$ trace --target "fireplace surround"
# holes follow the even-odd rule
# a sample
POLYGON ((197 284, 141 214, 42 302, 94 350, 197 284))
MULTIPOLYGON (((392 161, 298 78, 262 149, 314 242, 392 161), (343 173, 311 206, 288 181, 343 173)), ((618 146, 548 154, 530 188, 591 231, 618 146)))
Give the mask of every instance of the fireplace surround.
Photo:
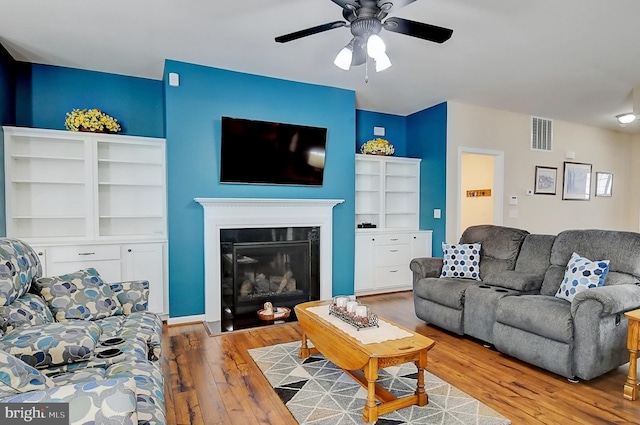
POLYGON ((205 297, 205 322, 220 322, 222 318, 221 245, 221 229, 308 227, 318 227, 320 235, 319 255, 320 259, 319 273, 320 277, 320 299, 330 299, 332 294, 333 207, 345 200, 333 199, 284 199, 262 198, 195 198, 195 201, 202 205, 204 212, 205 297))

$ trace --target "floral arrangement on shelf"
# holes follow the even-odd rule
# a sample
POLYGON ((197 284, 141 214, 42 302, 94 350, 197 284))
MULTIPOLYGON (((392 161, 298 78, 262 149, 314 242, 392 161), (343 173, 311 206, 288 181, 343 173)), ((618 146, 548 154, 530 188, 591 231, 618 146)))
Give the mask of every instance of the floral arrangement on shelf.
POLYGON ((368 141, 362 145, 360 150, 362 154, 392 155, 394 154, 395 150, 393 145, 387 140, 381 138, 377 138, 368 141))
POLYGON ((119 132, 122 128, 116 119, 104 113, 99 109, 93 109, 74 109, 70 112, 66 114, 65 125, 66 129, 70 131, 102 132, 115 133, 119 132))

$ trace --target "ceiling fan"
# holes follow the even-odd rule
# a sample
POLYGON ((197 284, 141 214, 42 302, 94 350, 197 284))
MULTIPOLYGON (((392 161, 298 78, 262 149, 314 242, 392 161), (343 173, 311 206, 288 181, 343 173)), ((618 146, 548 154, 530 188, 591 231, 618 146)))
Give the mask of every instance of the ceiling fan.
POLYGON ((380 71, 389 67, 391 63, 386 53, 386 48, 383 41, 378 35, 383 28, 387 30, 438 43, 443 43, 451 37, 453 30, 441 27, 396 17, 385 18, 391 13, 417 0, 330 0, 343 8, 342 15, 349 22, 341 21, 336 21, 316 26, 274 38, 276 42, 284 43, 333 29, 343 27, 350 28, 353 38, 338 54, 334 62, 338 67, 347 70, 351 67, 366 63, 368 55, 376 61, 376 71, 380 71))

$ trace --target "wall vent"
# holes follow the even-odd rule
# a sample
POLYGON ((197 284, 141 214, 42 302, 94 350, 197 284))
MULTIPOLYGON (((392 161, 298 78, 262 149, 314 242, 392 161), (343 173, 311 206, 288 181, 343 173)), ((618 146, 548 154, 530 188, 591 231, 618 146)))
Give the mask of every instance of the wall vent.
POLYGON ((553 137, 552 126, 552 120, 531 116, 531 150, 541 151, 552 152, 552 141, 553 137))

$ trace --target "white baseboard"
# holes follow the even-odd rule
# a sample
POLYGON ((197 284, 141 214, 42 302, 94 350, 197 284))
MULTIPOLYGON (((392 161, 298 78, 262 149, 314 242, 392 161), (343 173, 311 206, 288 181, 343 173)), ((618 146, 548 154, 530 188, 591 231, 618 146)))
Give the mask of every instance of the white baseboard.
POLYGON ((206 315, 202 314, 200 315, 196 315, 177 317, 171 317, 167 319, 167 325, 171 326, 173 325, 177 325, 191 323, 204 322, 205 320, 205 316, 206 315))

